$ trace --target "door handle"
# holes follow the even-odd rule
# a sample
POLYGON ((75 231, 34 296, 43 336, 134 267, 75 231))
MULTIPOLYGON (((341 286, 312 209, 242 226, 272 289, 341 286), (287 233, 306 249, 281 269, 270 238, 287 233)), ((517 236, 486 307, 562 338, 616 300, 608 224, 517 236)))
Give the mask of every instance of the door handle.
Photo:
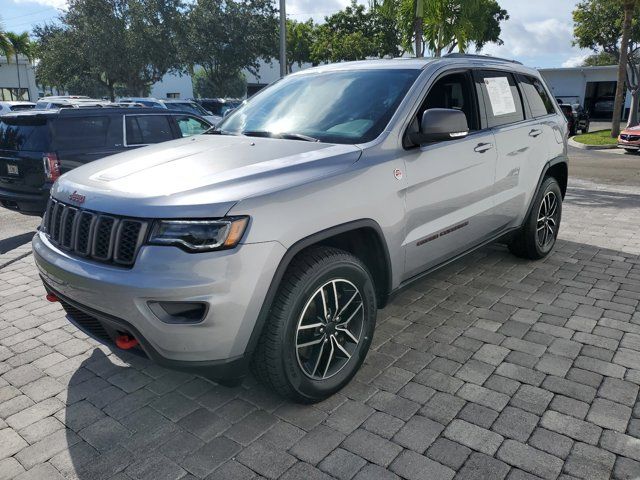
POLYGON ((535 138, 539 136, 543 133, 542 130, 538 129, 533 129, 529 132, 529 136, 535 138))
POLYGON ((479 153, 483 153, 493 148, 493 144, 491 143, 479 143, 474 149, 475 152, 479 153))

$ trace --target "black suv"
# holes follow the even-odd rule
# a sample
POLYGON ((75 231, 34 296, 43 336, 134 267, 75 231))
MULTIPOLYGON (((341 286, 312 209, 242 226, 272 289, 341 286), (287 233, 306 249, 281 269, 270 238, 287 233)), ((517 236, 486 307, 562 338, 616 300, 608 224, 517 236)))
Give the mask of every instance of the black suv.
POLYGON ((570 135, 572 136, 576 135, 579 129, 582 133, 588 133, 590 126, 590 117, 588 112, 579 104, 560 104, 561 109, 567 119, 570 135))
POLYGON ((0 116, 0 206, 31 215, 43 215, 51 186, 60 175, 83 164, 127 150, 201 133, 211 128, 211 124, 199 116, 171 110, 155 111, 145 108, 90 108, 16 112, 0 116))

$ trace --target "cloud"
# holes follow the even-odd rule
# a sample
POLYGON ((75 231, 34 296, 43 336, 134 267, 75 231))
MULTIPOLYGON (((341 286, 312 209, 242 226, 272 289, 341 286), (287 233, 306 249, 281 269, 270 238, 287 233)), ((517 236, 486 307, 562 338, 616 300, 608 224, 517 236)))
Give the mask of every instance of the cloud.
POLYGON ((66 10, 68 5, 66 0, 12 0, 18 4, 37 4, 58 9, 62 9, 66 10))
POLYGON ((586 54, 581 54, 568 58, 566 61, 562 63, 562 67, 569 68, 582 66, 584 62, 591 54, 589 53, 584 53, 586 54))

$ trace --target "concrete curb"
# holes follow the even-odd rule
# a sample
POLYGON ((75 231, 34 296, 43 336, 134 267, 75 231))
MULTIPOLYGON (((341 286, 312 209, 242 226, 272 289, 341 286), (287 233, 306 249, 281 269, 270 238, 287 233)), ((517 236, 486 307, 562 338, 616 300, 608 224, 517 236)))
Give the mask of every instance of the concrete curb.
POLYGON ((586 150, 606 150, 620 148, 616 145, 588 145, 577 142, 573 138, 569 138, 568 142, 570 146, 581 149, 586 150))

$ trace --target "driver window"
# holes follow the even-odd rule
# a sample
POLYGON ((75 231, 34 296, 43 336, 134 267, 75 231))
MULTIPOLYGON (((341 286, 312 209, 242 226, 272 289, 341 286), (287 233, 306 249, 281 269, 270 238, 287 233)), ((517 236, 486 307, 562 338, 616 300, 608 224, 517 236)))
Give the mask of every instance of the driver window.
POLYGON ((444 108, 461 110, 466 116, 470 131, 475 131, 479 129, 472 83, 469 75, 465 73, 455 73, 441 78, 431 87, 421 107, 418 112, 417 121, 417 125, 420 125, 421 116, 425 110, 435 108, 444 108))

